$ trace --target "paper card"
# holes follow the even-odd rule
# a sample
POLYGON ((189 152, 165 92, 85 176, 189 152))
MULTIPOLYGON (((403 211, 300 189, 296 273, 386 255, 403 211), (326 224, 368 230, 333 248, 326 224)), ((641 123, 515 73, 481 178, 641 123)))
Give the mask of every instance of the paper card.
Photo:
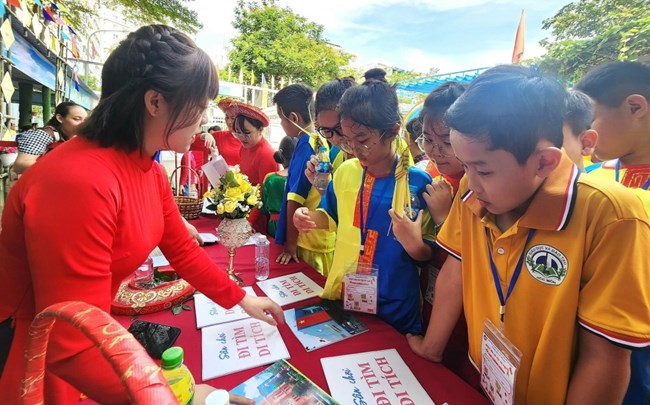
MULTIPOLYGON (((195 309, 197 326, 198 329, 208 326, 224 323, 251 317, 238 305, 237 305, 230 309, 226 309, 217 304, 201 293, 194 294, 195 309)), ((256 295, 252 287, 243 287, 243 290, 249 295, 256 296, 256 295)))
POLYGON ((202 213, 205 214, 217 215, 215 210, 208 209, 207 206, 211 204, 206 197, 203 201, 202 213))
POLYGON ((391 348, 386 350, 375 351, 332 357, 322 358, 321 362, 332 397, 342 404, 364 403, 371 404, 400 404, 435 405, 396 350, 391 348))
POLYGON ((378 280, 376 275, 368 274, 356 274, 348 273, 344 275, 344 309, 348 310, 373 314, 377 314, 378 280))
POLYGON ((300 272, 288 275, 257 282, 257 284, 268 297, 277 303, 282 306, 304 300, 316 296, 322 292, 323 288, 318 285, 303 273, 300 272))
POLYGON ((222 156, 217 156, 202 166, 202 170, 204 174, 207 178, 210 183, 213 187, 218 187, 220 183, 220 178, 225 175, 228 169, 228 166, 222 156))
POLYGON ((203 241, 204 244, 212 244, 218 242, 218 240, 219 240, 217 236, 211 233, 199 233, 200 236, 203 241))
POLYGON ((278 360, 290 358, 289 353, 276 326, 272 326, 260 320, 250 318, 207 327, 201 329, 202 337, 202 377, 204 381, 255 367, 272 363, 278 360))

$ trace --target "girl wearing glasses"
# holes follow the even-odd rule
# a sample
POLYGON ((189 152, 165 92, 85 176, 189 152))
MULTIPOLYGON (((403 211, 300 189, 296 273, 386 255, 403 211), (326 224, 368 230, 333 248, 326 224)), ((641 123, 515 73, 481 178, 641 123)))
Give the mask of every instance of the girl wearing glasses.
MULTIPOLYGON (((426 171, 430 173, 437 173, 432 183, 426 186, 424 197, 436 231, 441 227, 449 212, 464 171, 462 164, 455 156, 449 140, 449 130, 444 121, 445 112, 465 90, 465 85, 455 82, 447 82, 432 91, 425 100, 420 116, 423 122, 423 132, 416 140, 417 144, 431 160, 426 171)), ((469 382, 476 383, 477 374, 467 357, 468 344, 465 319, 462 314, 449 341, 444 360, 445 365, 469 382)), ((439 271, 447 257, 447 252, 436 246, 431 260, 420 271, 420 285, 423 297, 422 313, 425 327, 434 327, 430 321, 436 281, 439 271)), ((417 342, 421 337, 409 336, 409 342, 416 353, 418 348, 417 342)))
POLYGON ((330 153, 330 162, 332 162, 332 172, 335 172, 338 167, 348 158, 348 154, 342 151, 339 146, 343 136, 340 124, 340 119, 339 114, 336 110, 337 105, 344 92, 349 88, 357 85, 352 76, 341 79, 336 79, 322 85, 316 93, 315 106, 317 126, 316 131, 331 144, 330 153))
MULTIPOLYGON (((341 149, 357 157, 345 161, 337 170, 322 199, 318 210, 299 209, 294 216, 294 223, 301 233, 316 229, 336 229, 336 245, 332 264, 322 296, 329 299, 340 299, 342 295, 342 282, 347 268, 356 268, 360 265, 378 266, 377 314, 402 333, 420 333, 422 326, 417 263, 430 259, 434 239, 433 228, 428 211, 421 211, 413 222, 409 217, 398 218, 390 212, 396 182, 395 173, 399 161, 394 141, 399 132, 401 119, 395 89, 387 83, 372 79, 346 90, 338 105, 342 134, 341 149), (410 227, 417 229, 419 236, 411 237, 410 227)), ((424 207, 422 198, 426 185, 431 182, 431 177, 423 171, 410 166, 409 173, 409 186, 424 207)))

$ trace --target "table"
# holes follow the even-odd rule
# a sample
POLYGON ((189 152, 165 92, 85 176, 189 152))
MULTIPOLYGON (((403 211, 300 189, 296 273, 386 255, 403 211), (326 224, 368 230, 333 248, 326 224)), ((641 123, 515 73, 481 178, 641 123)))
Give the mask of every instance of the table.
MULTIPOLYGON (((372 315, 357 313, 359 320, 368 326, 369 331, 361 335, 307 353, 287 325, 280 325, 279 330, 291 356, 288 361, 320 387, 329 392, 325 376, 320 363, 320 358, 367 351, 395 348, 424 388, 436 404, 489 404, 487 399, 441 364, 433 363, 421 358, 412 352, 405 337, 379 318, 372 315)), ((201 331, 196 329, 196 325, 193 301, 188 301, 192 311, 183 311, 175 317, 169 310, 140 316, 139 319, 181 327, 182 332, 175 344, 185 349, 185 362, 197 381, 201 381, 201 331)), ((326 279, 305 263, 293 263, 289 265, 280 265, 275 263, 275 259, 280 252, 282 247, 271 242, 271 259, 270 278, 276 277, 301 271, 322 286, 326 279)), ((237 249, 234 263, 246 286, 252 285, 257 295, 264 296, 263 292, 254 284, 254 246, 245 246, 237 249)), ((204 382, 216 387, 230 390, 267 367, 261 366, 204 382)), ((225 268, 228 260, 226 249, 218 244, 204 247, 210 257, 219 265, 225 268)), ((217 220, 213 217, 201 216, 198 220, 189 221, 200 231, 216 233, 217 220)), ((284 310, 319 301, 318 297, 285 306, 284 310)), ((114 317, 127 328, 131 322, 131 317, 125 316, 114 317)))

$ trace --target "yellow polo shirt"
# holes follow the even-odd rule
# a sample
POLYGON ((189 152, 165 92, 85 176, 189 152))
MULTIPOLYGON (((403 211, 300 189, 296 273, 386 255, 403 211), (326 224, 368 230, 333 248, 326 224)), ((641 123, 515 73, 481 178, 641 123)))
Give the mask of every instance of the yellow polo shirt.
POLYGON ((494 216, 481 207, 464 178, 445 224, 438 235, 437 243, 462 262, 463 303, 468 326, 470 357, 480 370, 481 364, 481 337, 484 323, 487 318, 499 326, 499 300, 490 268, 485 228, 489 230, 489 244, 505 296, 516 264, 525 248, 525 259, 520 276, 506 305, 504 329, 506 337, 522 351, 522 360, 516 383, 516 404, 564 404, 576 352, 578 324, 615 344, 637 349, 650 345, 650 261, 647 256, 647 248, 650 244, 650 223, 645 219, 644 208, 639 199, 624 187, 589 175, 578 176, 578 169, 565 155, 557 169, 542 184, 524 215, 508 230, 501 232, 495 224, 494 216), (528 244, 524 246, 530 228, 537 230, 528 244))

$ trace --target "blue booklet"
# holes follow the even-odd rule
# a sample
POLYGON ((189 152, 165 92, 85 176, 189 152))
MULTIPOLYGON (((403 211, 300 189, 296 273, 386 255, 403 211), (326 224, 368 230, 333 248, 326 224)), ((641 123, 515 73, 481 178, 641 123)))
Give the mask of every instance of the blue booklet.
POLYGON ((280 360, 236 387, 230 393, 241 395, 254 400, 256 404, 275 404, 279 405, 298 404, 323 405, 339 405, 334 399, 285 360, 280 360))
POLYGON ((368 328, 362 323, 350 312, 343 310, 340 301, 323 300, 319 303, 286 310, 285 313, 285 319, 287 324, 307 351, 311 351, 368 331, 368 328))

